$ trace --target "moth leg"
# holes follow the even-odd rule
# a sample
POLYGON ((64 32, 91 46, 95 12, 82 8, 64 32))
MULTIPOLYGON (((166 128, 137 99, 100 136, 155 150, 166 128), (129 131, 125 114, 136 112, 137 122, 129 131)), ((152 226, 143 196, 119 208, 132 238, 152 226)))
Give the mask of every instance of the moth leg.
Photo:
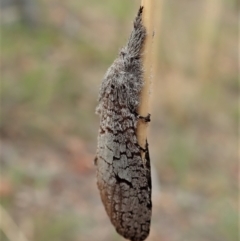
POLYGON ((142 147, 138 144, 139 149, 145 153, 149 152, 148 151, 148 143, 146 139, 146 144, 145 148, 142 147))
MULTIPOLYGON (((142 156, 143 163, 144 167, 148 169, 150 172, 150 159, 148 145, 147 139, 146 141, 145 148, 142 148, 138 143, 138 146, 141 152, 142 151, 144 154, 144 156, 142 156)), ((150 180, 150 184, 151 183, 151 179, 150 178, 148 181, 150 180)))
POLYGON ((151 114, 148 114, 148 115, 144 117, 145 116, 138 115, 136 112, 134 113, 137 118, 140 119, 144 120, 145 122, 149 122, 152 120, 150 118, 151 114))
POLYGON ((150 116, 152 115, 148 114, 146 117, 138 115, 137 118, 142 119, 146 122, 150 122, 151 121, 150 116))
POLYGON ((98 160, 97 156, 96 156, 93 161, 95 166, 97 165, 97 160, 98 160))

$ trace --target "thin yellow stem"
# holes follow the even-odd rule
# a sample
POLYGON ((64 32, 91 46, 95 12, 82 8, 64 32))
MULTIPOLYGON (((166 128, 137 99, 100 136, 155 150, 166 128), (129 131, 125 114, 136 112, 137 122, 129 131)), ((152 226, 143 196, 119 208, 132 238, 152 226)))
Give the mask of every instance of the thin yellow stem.
POLYGON ((10 241, 28 241, 24 234, 23 233, 13 220, 6 210, 0 205, 0 230, 4 231, 3 232, 10 241))
MULTIPOLYGON (((138 111, 138 113, 142 116, 147 116, 149 112, 149 98, 150 88, 152 61, 152 45, 153 41, 154 21, 154 5, 153 7, 154 0, 142 0, 141 5, 144 6, 143 15, 143 23, 146 28, 147 32, 147 35, 145 45, 143 51, 143 57, 144 79, 144 84, 143 88, 141 92, 140 105, 138 111)), ((148 126, 145 122, 141 121, 139 121, 137 128, 137 133, 138 143, 139 143, 141 147, 145 148, 146 141, 147 135, 147 126, 148 126)))

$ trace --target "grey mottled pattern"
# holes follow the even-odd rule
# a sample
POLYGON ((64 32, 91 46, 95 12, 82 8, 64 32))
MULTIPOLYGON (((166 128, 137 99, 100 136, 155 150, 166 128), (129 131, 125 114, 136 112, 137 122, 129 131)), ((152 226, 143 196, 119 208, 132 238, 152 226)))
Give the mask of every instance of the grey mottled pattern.
POLYGON ((146 30, 142 23, 142 14, 143 8, 141 7, 135 20, 133 30, 126 46, 122 48, 117 59, 114 62, 105 75, 100 89, 99 104, 96 111, 100 117, 100 126, 98 140, 97 156, 95 160, 97 168, 97 184, 100 191, 101 198, 110 219, 119 234, 132 241, 141 241, 145 240, 149 233, 150 228, 151 212, 152 205, 151 200, 151 185, 150 162, 148 150, 148 144, 144 147, 146 151, 145 160, 142 160, 140 150, 136 136, 136 130, 137 122, 141 121, 137 114, 137 110, 140 96, 140 92, 143 85, 143 76, 141 52, 143 47, 146 35, 146 30))

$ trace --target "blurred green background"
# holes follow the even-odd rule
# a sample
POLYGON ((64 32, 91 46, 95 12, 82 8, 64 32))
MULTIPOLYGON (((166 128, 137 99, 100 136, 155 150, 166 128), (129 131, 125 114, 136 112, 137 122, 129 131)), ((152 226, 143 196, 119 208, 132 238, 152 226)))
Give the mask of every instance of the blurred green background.
MULTIPOLYGON (((2 241, 116 241, 124 240, 115 232, 107 217, 97 190, 93 160, 95 155, 99 121, 95 113, 99 87, 104 74, 129 36, 140 1, 131 0, 77 0, 64 1, 60 0, 2 0, 0 4, 1 28, 1 120, 0 124, 1 136, 1 175, 0 190, 1 206, 0 235, 2 241)), ((237 0, 193 0, 169 1, 159 0, 156 24, 156 43, 151 108, 152 120, 149 131, 149 137, 153 174, 153 215, 151 232, 147 241, 238 241, 238 144, 237 140, 238 110, 238 53, 237 0)))

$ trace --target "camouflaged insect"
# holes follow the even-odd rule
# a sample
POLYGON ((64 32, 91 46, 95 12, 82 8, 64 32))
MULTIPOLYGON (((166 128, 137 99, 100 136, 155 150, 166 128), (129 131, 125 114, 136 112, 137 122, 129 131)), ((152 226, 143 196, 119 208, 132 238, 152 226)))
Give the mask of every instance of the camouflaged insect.
POLYGON ((100 126, 98 138, 97 156, 95 162, 97 169, 97 184, 100 191, 101 198, 108 215, 117 232, 124 237, 132 241, 141 241, 145 240, 149 233, 150 227, 152 203, 151 200, 151 184, 150 161, 147 141, 145 147, 140 147, 137 140, 136 133, 136 129, 138 121, 150 121, 150 115, 146 117, 141 117, 137 113, 143 81, 142 51, 146 37, 146 30, 142 22, 142 17, 143 7, 140 7, 138 14, 134 22, 134 27, 126 46, 122 48, 117 59, 113 63, 106 73, 101 85, 99 97, 99 103, 95 112, 100 115, 100 126), (146 155, 143 161, 141 153, 144 149, 146 155))

